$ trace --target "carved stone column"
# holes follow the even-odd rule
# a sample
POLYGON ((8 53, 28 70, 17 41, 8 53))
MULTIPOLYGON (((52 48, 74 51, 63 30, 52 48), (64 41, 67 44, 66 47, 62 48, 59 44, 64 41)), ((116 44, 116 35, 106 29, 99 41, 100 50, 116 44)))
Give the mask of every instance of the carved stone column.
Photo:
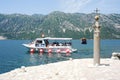
POLYGON ((100 29, 99 20, 99 16, 97 14, 95 17, 94 31, 94 65, 99 65, 100 63, 100 29))

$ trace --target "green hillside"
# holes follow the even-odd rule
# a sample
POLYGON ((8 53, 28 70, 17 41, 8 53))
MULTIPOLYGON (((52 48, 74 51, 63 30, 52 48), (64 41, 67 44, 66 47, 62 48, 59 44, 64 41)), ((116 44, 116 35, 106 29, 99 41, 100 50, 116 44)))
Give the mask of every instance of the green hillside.
MULTIPOLYGON (((94 24, 94 18, 95 14, 93 13, 89 14, 77 13, 65 13, 56 11, 46 15, 36 14, 32 15, 16 14, 10 14, 8 15, 4 14, 0 14, 0 36, 3 36, 8 38, 9 39, 35 39, 36 37, 40 37, 40 36, 43 32, 48 38, 48 36, 53 37, 71 37, 75 39, 79 39, 83 37, 85 37, 89 39, 93 39, 93 29, 92 25, 94 24)), ((100 14, 100 18, 101 32, 101 38, 104 39, 120 39, 120 14, 107 14, 109 15, 100 14)))

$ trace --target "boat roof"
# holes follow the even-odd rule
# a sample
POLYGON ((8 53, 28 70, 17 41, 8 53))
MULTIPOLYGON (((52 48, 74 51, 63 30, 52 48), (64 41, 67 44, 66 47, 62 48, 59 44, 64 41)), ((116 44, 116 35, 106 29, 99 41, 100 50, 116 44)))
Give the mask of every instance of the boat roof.
POLYGON ((72 38, 56 38, 46 37, 44 38, 38 38, 35 40, 44 40, 42 39, 49 40, 72 40, 72 38))

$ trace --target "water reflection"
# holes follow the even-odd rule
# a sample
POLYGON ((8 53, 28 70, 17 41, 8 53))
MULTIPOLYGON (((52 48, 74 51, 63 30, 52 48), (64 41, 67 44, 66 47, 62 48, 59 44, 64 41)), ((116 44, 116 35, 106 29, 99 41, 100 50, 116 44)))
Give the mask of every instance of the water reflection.
POLYGON ((30 54, 30 63, 33 65, 35 65, 37 61, 37 60, 34 54, 30 54))
POLYGON ((60 61, 68 60, 70 58, 71 54, 69 53, 70 54, 66 53, 68 54, 54 53, 30 53, 29 56, 30 54, 30 59, 29 60, 31 65, 36 65, 45 64, 52 63, 60 61))
POLYGON ((61 56, 61 54, 59 53, 57 53, 57 57, 60 58, 61 56))
POLYGON ((48 57, 51 58, 53 56, 52 53, 48 53, 48 57))
POLYGON ((40 55, 42 58, 43 54, 44 53, 39 53, 39 57, 40 55))

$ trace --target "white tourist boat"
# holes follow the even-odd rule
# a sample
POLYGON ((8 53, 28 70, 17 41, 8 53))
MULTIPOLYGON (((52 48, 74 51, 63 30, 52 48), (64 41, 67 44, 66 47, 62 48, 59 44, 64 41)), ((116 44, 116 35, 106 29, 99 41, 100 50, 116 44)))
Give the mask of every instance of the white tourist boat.
POLYGON ((46 52, 50 53, 54 52, 57 53, 55 52, 60 53, 71 53, 77 51, 77 49, 72 48, 72 38, 56 38, 46 37, 44 38, 36 38, 33 42, 26 44, 22 44, 26 47, 29 48, 31 52, 33 52, 37 51, 41 53, 46 52))

